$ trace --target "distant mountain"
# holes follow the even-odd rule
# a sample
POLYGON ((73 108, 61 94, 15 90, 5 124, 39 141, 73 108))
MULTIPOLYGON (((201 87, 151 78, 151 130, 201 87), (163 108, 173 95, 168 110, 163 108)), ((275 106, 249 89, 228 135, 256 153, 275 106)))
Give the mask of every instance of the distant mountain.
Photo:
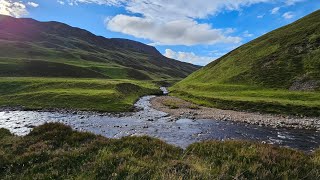
POLYGON ((23 18, 19 19, 11 17, 0 15, 0 76, 25 76, 48 77, 73 77, 96 78, 109 78, 132 79, 144 80, 176 78, 183 78, 198 69, 199 67, 188 63, 166 58, 153 47, 142 43, 124 39, 110 39, 95 35, 85 30, 77 28, 58 22, 41 22, 31 19, 23 18))
POLYGON ((207 83, 230 84, 243 84, 275 88, 280 88, 294 90, 312 90, 319 89, 320 83, 320 12, 319 10, 291 24, 271 32, 256 39, 238 48, 191 75, 180 83, 180 89, 191 84, 207 83))

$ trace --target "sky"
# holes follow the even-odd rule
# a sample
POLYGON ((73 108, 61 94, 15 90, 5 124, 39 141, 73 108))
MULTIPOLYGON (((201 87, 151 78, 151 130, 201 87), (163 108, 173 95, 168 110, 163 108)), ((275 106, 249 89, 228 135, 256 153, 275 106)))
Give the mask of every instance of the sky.
POLYGON ((35 19, 41 21, 57 21, 87 30, 95 34, 110 38, 124 38, 142 42, 146 44, 154 46, 164 55, 170 58, 199 65, 205 65, 222 56, 232 50, 270 31, 290 23, 310 13, 320 9, 320 0, 0 0, 0 14, 3 14, 19 18, 25 17, 35 19))

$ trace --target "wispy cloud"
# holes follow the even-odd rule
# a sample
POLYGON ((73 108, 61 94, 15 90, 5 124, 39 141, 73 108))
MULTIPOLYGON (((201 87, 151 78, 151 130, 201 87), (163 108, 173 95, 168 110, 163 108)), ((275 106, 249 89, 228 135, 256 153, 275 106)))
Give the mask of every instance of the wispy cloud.
POLYGON ((39 4, 34 2, 28 2, 27 4, 32 7, 39 7, 39 4))
POLYGON ((61 0, 57 0, 58 3, 62 5, 65 5, 65 1, 61 0))
POLYGON ((262 19, 265 15, 258 15, 257 17, 258 19, 262 19))
POLYGON ((251 33, 248 32, 250 31, 246 31, 244 32, 243 33, 243 37, 250 38, 248 37, 253 37, 255 35, 251 33))
POLYGON ((297 3, 305 1, 306 0, 286 0, 285 4, 289 6, 294 5, 297 3))
POLYGON ((282 17, 286 19, 290 19, 294 17, 294 14, 291 12, 287 12, 283 14, 282 17))
POLYGON ((271 11, 270 10, 271 14, 277 14, 279 12, 280 8, 281 7, 277 7, 273 8, 271 11))

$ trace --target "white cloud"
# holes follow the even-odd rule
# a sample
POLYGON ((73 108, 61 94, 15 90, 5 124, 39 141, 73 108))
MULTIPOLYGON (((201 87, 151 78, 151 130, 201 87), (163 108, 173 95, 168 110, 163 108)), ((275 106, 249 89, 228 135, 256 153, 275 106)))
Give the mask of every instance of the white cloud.
MULTIPOLYGON (((242 40, 238 37, 226 36, 223 30, 218 29, 214 29, 208 24, 200 24, 195 21, 191 19, 172 20, 167 22, 155 21, 146 18, 123 15, 118 15, 106 22, 106 26, 111 30, 116 32, 120 32, 126 34, 132 35, 136 37, 141 38, 152 40, 155 44, 162 45, 189 45, 204 44, 227 43, 238 43, 242 40)), ((226 32, 229 33, 229 28, 226 32)))
POLYGON ((62 0, 57 0, 58 3, 62 5, 65 5, 65 2, 62 0))
POLYGON ((258 15, 257 18, 260 19, 264 17, 266 15, 258 15))
POLYGON ((252 37, 255 35, 248 32, 250 31, 245 31, 243 34, 243 36, 247 38, 252 37))
POLYGON ((286 6, 287 4, 288 6, 295 5, 297 3, 305 1, 306 0, 286 0, 285 4, 286 2, 286 6))
POLYGON ((0 14, 16 17, 18 17, 17 18, 28 14, 28 12, 26 8, 25 3, 24 5, 21 1, 9 0, 0 0, 0 14))
POLYGON ((34 2, 28 2, 27 4, 32 7, 38 7, 40 5, 34 2))
POLYGON ((280 8, 281 7, 277 7, 273 8, 271 11, 270 10, 271 14, 277 14, 279 12, 280 8))
POLYGON ((150 40, 154 42, 153 44, 172 45, 187 45, 206 44, 229 43, 239 43, 242 38, 229 35, 228 29, 215 29, 212 24, 198 23, 197 19, 205 19, 212 15, 215 15, 223 11, 228 11, 241 10, 242 7, 249 6, 253 4, 271 2, 275 0, 188 0, 133 0, 67 0, 65 1, 72 5, 82 3, 94 3, 99 4, 123 6, 128 12, 137 15, 118 15, 110 19, 106 24, 110 30, 150 40))
POLYGON ((176 1, 168 0, 130 0, 126 7, 127 10, 131 12, 141 14, 146 17, 159 19, 159 17, 167 20, 174 19, 187 18, 187 17, 195 19, 198 18, 206 18, 210 15, 214 15, 224 10, 240 10, 244 6, 250 6, 248 5, 264 2, 269 2, 274 0, 191 0, 187 1, 183 0, 174 0, 176 1))
POLYGON ((287 12, 283 14, 282 17, 286 19, 290 19, 294 17, 294 14, 291 12, 287 12))
POLYGON ((125 0, 63 0, 65 1, 61 0, 58 0, 57 2, 64 5, 65 3, 63 2, 66 2, 70 5, 77 5, 81 3, 92 4, 106 5, 113 6, 118 6, 122 4, 123 3, 128 2, 125 0))
POLYGON ((218 58, 216 57, 198 56, 192 52, 176 52, 170 49, 166 49, 165 52, 164 56, 168 57, 169 58, 176 59, 181 61, 190 63, 198 65, 206 65, 218 58))
POLYGON ((169 19, 174 18, 183 18, 187 17, 194 18, 204 18, 209 15, 213 15, 218 13, 224 10, 240 10, 244 6, 249 6, 253 4, 269 2, 273 2, 275 0, 188 0, 190 1, 182 0, 64 0, 70 4, 89 3, 101 4, 108 5, 123 5, 129 11, 135 13, 141 14, 146 17, 158 17, 169 19))
MULTIPOLYGON (((183 0, 66 0, 64 1, 71 5, 76 5, 82 3, 93 3, 102 5, 117 6, 121 6, 125 8, 130 15, 124 15, 122 14, 106 18, 106 26, 109 30, 122 33, 140 38, 151 40, 153 45, 190 45, 207 44, 228 43, 232 43, 236 44, 240 42, 241 38, 230 35, 229 29, 220 29, 214 28, 214 24, 199 23, 198 19, 205 19, 210 16, 218 14, 224 11, 240 11, 244 7, 259 3, 278 2, 287 5, 292 5, 303 0, 187 0, 189 1, 183 0)), ((275 14, 279 12, 280 8, 279 6, 271 10, 271 14, 275 14)), ((246 37, 252 37, 253 35, 248 33, 243 35, 246 37)), ((292 18, 291 14, 286 14, 285 18, 292 18)), ((261 15, 256 18, 263 18, 265 15, 261 15)))

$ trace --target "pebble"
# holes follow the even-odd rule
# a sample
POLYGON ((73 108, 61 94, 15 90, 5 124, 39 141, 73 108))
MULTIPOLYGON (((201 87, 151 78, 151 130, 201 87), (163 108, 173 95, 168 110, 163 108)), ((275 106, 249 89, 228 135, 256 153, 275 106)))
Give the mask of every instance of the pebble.
MULTIPOLYGON (((260 113, 240 112, 229 110, 223 110, 212 108, 206 108, 204 107, 198 110, 193 110, 191 114, 189 109, 187 108, 171 109, 163 105, 164 100, 168 98, 174 100, 183 101, 174 97, 163 96, 155 98, 151 101, 152 107, 158 110, 163 111, 167 113, 176 118, 201 119, 215 119, 225 121, 233 121, 242 122, 255 125, 262 126, 268 126, 276 128, 285 128, 308 129, 313 129, 320 130, 320 117, 316 118, 311 118, 296 116, 291 116, 264 114, 260 113)), ((183 103, 188 104, 188 101, 183 103)))

